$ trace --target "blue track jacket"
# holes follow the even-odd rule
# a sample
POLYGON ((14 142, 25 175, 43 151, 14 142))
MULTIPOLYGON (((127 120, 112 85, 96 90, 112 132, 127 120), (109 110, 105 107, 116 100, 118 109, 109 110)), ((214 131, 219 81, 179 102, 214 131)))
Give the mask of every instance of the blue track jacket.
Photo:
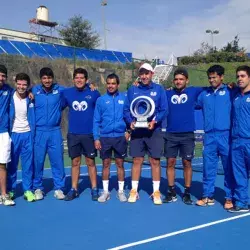
MULTIPOLYGON (((31 132, 33 138, 34 138, 35 132, 35 110, 34 101, 29 99, 27 96, 26 100, 27 104, 27 117, 31 132)), ((14 100, 13 96, 15 92, 14 91, 11 97, 10 104, 9 114, 10 124, 10 133, 12 132, 15 116, 15 107, 14 100)))
POLYGON ((130 105, 131 103, 136 97, 141 96, 147 96, 154 100, 155 106, 155 112, 152 116, 148 118, 148 122, 154 120, 158 123, 155 124, 155 129, 161 129, 162 125, 162 122, 166 117, 168 113, 168 106, 167 97, 164 88, 160 85, 153 82, 152 82, 148 85, 143 85, 142 83, 137 86, 132 86, 128 89, 127 93, 127 97, 125 101, 124 110, 124 119, 128 126, 134 121, 136 121, 136 118, 132 116, 131 112, 130 111, 130 105))
POLYGON ((93 130, 94 139, 97 140, 101 137, 117 137, 124 136, 126 129, 126 124, 123 118, 123 110, 126 97, 123 93, 117 92, 114 95, 107 93, 97 99, 96 105, 94 113, 93 130))
POLYGON ((233 139, 238 138, 250 139, 250 91, 243 94, 241 94, 240 89, 234 98, 233 102, 232 121, 232 135, 233 139))
POLYGON ((13 91, 13 90, 8 84, 4 84, 0 90, 0 133, 8 132, 9 128, 9 107, 11 95, 13 91))
POLYGON ((32 93, 34 94, 35 100, 35 109, 36 125, 36 129, 39 130, 45 131, 59 129, 60 127, 62 111, 62 97, 61 99, 62 92, 65 88, 62 86, 56 83, 54 83, 50 92, 46 92, 41 84, 37 85, 32 88, 32 93))
POLYGON ((196 108, 201 108, 203 113, 204 121, 204 130, 205 132, 230 130, 231 124, 231 119, 232 97, 232 91, 227 85, 223 84, 220 88, 215 91, 211 86, 203 90, 199 96, 198 96, 196 108))

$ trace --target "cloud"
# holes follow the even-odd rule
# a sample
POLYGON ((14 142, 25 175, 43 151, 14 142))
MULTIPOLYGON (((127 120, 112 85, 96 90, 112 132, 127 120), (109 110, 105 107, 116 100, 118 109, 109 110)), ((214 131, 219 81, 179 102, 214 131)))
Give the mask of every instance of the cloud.
MULTIPOLYGON (((250 30, 249 26, 250 20, 250 0, 231 0, 226 3, 214 5, 210 8, 202 9, 190 15, 178 6, 170 6, 175 13, 179 16, 172 21, 163 15, 158 16, 161 9, 159 5, 156 12, 150 11, 150 23, 145 21, 143 26, 140 22, 129 25, 114 23, 109 27, 111 31, 108 35, 108 45, 109 49, 124 51, 132 51, 134 58, 146 58, 151 59, 157 56, 166 60, 172 52, 177 56, 181 56, 190 54, 200 47, 201 42, 207 42, 211 44, 211 35, 204 32, 208 29, 214 30, 217 29, 220 33, 214 36, 214 45, 219 48, 223 47, 228 42, 233 40, 235 35, 239 35, 240 41, 240 45, 250 50, 250 30), (166 28, 164 28, 164 21, 166 24, 166 28)), ((138 18, 142 19, 145 12, 145 7, 143 13, 138 12, 138 18)), ((161 8, 167 8, 163 4, 161 8)))

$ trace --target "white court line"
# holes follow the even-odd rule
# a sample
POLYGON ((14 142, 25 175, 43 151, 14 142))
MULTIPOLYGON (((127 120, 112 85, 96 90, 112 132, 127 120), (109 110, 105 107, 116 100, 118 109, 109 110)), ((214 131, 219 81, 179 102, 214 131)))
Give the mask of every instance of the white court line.
MULTIPOLYGON (((51 170, 51 168, 44 168, 44 172, 45 171, 51 170)), ((63 168, 67 169, 72 167, 71 166, 66 166, 63 168)), ((96 166, 102 166, 102 164, 96 164, 96 166)), ((22 169, 18 169, 18 172, 22 172, 22 169)), ((87 166, 85 165, 81 165, 81 168, 87 166)))
MULTIPOLYGON (((192 164, 192 166, 199 166, 204 164, 202 163, 195 163, 197 164, 192 164)), ((44 168, 44 171, 48 171, 52 169, 50 168, 44 168)), ((68 169, 72 167, 70 166, 67 166, 63 168, 68 169)), ((104 165, 101 164, 96 164, 96 166, 98 166, 99 167, 104 165)), ((81 165, 81 168, 86 167, 86 165, 81 165)), ((182 166, 182 164, 176 164, 176 166, 182 166)), ((19 169, 18 172, 21 172, 23 170, 19 169)))
POLYGON ((243 214, 236 216, 232 217, 211 222, 209 223, 203 224, 196 226, 188 228, 170 233, 154 237, 139 241, 123 245, 112 248, 107 249, 109 250, 118 250, 127 248, 135 246, 144 244, 162 239, 185 233, 192 231, 193 231, 208 227, 218 224, 222 223, 239 219, 245 217, 250 216, 250 213, 245 213, 247 214, 243 214))

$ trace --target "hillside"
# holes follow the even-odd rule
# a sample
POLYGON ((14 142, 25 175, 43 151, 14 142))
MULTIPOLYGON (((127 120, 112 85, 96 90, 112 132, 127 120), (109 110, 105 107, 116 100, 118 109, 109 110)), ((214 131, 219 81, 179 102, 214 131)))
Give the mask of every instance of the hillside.
MULTIPOLYGON (((206 86, 208 83, 207 76, 206 72, 209 67, 215 64, 216 63, 210 63, 212 64, 189 65, 184 68, 187 68, 189 72, 190 78, 190 85, 199 86, 206 86)), ((245 63, 239 62, 227 62, 225 63, 217 63, 219 64, 225 68, 225 82, 234 82, 236 81, 235 72, 236 68, 241 65, 245 65, 245 64, 250 66, 250 64, 249 62, 245 63)))

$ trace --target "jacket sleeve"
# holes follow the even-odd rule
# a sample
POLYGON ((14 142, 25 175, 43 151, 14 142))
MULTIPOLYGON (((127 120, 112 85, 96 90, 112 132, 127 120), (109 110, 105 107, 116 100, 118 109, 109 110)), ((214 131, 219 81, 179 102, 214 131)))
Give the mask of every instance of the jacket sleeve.
POLYGON ((198 97, 195 105, 195 109, 200 110, 198 109, 203 109, 203 92, 201 92, 198 97))
POLYGON ((99 140, 100 138, 100 134, 101 118, 101 98, 98 98, 96 103, 94 112, 93 127, 93 134, 94 140, 99 140))
POLYGON ((66 88, 62 90, 61 90, 60 94, 61 102, 61 110, 64 110, 67 106, 68 108, 68 102, 66 97, 66 93, 67 89, 66 88))
POLYGON ((161 122, 165 119, 168 114, 168 105, 167 96, 165 91, 163 87, 161 87, 160 92, 159 108, 158 109, 153 120, 155 120, 157 122, 161 122))
POLYGON ((126 96, 124 105, 123 114, 124 119, 128 127, 130 127, 130 124, 133 122, 134 118, 132 116, 130 112, 130 105, 132 97, 133 87, 130 87, 127 92, 127 96, 126 96))

